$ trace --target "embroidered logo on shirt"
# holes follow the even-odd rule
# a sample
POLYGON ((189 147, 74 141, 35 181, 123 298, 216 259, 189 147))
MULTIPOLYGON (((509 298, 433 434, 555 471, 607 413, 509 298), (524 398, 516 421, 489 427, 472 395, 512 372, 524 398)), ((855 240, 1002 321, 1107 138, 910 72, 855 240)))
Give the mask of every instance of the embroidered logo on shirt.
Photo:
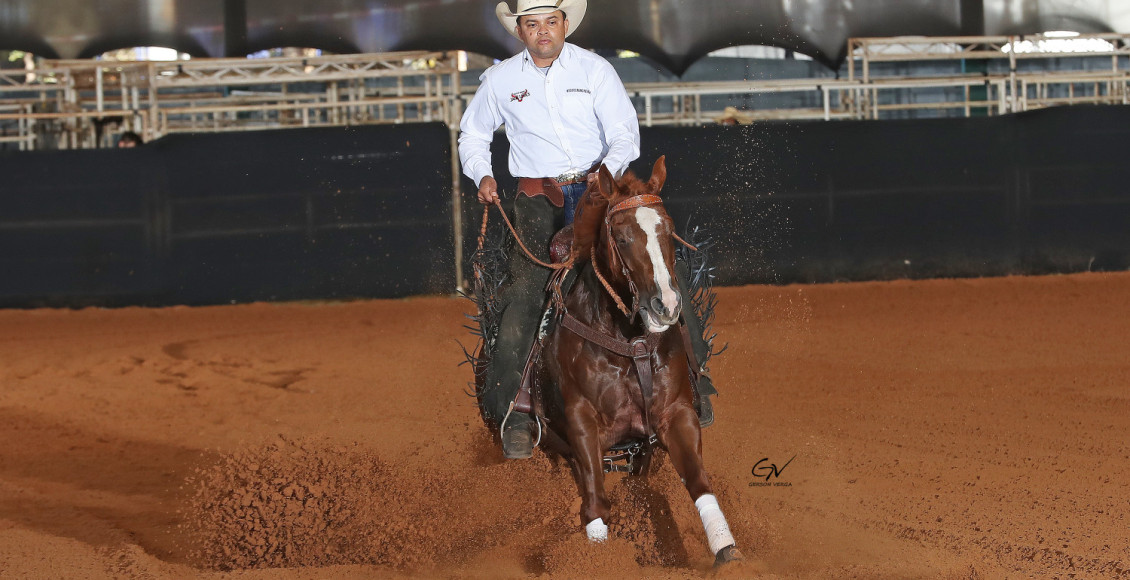
POLYGON ((566 92, 569 93, 582 93, 591 94, 591 91, 587 89, 579 88, 574 88, 572 89, 567 89, 566 92))
POLYGON ((511 95, 511 102, 515 101, 522 102, 525 98, 529 96, 529 90, 522 90, 524 91, 513 93, 511 95))

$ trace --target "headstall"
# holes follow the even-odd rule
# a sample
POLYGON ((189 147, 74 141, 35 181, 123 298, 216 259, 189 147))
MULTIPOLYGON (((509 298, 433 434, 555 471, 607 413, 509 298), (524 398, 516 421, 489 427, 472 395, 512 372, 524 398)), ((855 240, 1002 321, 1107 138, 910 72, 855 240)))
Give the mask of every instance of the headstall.
POLYGON ((607 210, 604 220, 605 232, 607 240, 609 258, 619 262, 622 274, 628 282, 633 301, 632 308, 629 310, 611 286, 601 274, 596 262, 595 245, 593 250, 592 265, 594 271, 621 311, 631 320, 639 310, 638 299, 638 291, 630 275, 630 271, 618 248, 612 235, 612 217, 617 213, 643 207, 663 204, 662 199, 656 195, 646 194, 628 198, 624 200, 607 210))

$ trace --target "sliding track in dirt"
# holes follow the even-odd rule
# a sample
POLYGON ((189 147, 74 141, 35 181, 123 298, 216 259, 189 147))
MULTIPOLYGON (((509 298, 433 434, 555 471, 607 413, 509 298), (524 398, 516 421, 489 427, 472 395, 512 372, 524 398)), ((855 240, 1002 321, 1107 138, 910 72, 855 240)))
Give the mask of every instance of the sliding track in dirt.
MULTIPOLYGON (((456 341, 471 342, 462 326, 469 302, 451 297, 408 300, 152 309, 0 311, 0 577, 221 577, 234 570, 246 578, 465 577, 697 577, 709 572, 711 560, 695 509, 664 458, 648 483, 611 476, 613 541, 600 546, 585 542, 568 467, 537 452, 531 461, 503 463, 465 392, 470 375, 456 341)), ((704 432, 705 463, 747 561, 722 576, 780 578, 1130 578, 1130 341, 1130 274, 1067 276, 721 289, 716 329, 730 350, 713 362, 718 422, 704 432)))

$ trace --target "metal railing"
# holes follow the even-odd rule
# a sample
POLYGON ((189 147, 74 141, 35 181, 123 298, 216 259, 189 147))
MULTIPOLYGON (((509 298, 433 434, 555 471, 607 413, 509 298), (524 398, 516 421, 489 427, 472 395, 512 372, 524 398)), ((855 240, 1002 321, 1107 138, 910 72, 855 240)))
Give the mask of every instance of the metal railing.
MULTIPOLYGON (((461 86, 456 53, 421 52, 262 59, 203 59, 171 62, 47 61, 38 70, 0 70, 0 142, 19 142, 19 148, 87 148, 107 145, 104 127, 140 132, 147 140, 178 132, 212 132, 278 128, 437 121, 456 126, 464 104, 477 87, 461 86)), ((777 100, 774 105, 743 109, 743 120, 792 119, 879 119, 928 110, 937 115, 1003 114, 1060 105, 1130 103, 1130 34, 1079 35, 1071 40, 1106 43, 1107 51, 1080 53, 1059 51, 1060 36, 858 38, 848 40, 847 78, 809 78, 778 80, 656 83, 627 84, 643 125, 700 125, 717 121, 728 103, 777 100), (881 74, 877 63, 950 61, 1000 63, 974 73, 934 75, 881 74), (1019 63, 1041 59, 1088 59, 1092 66, 1096 59, 1109 58, 1109 66, 1100 70, 1026 71, 1019 63)))
POLYGON ((797 106, 747 109, 740 111, 744 121, 776 119, 839 119, 878 120, 906 111, 933 111, 944 114, 955 111, 963 117, 978 113, 997 115, 1063 105, 1092 104, 1130 104, 1130 34, 1094 34, 1071 37, 1073 41, 1104 43, 1109 49, 1082 53, 1057 50, 1067 38, 1044 35, 979 37, 952 37, 864 38, 850 39, 846 78, 823 78, 753 81, 627 84, 627 88, 637 103, 643 125, 696 125, 714 122, 724 115, 724 109, 703 104, 708 98, 729 97, 734 100, 773 94, 792 94, 797 106), (961 61, 972 60, 1007 63, 993 71, 938 75, 876 74, 875 63, 961 61), (1065 61, 1109 59, 1109 69, 1024 72, 1019 65, 1022 61, 1051 60, 1065 61), (656 108, 661 102, 665 105, 661 113, 656 108))
MULTIPOLYGON (((898 81, 873 75, 872 64, 886 62, 983 61, 986 71, 967 74, 960 78, 979 80, 996 97, 970 100, 966 90, 967 113, 972 108, 985 106, 984 101, 995 100, 997 115, 1059 105, 1088 104, 1127 104, 1130 79, 1130 34, 1106 33, 1069 36, 1046 34, 1003 36, 951 37, 852 38, 848 42, 848 82, 857 84, 847 100, 856 118, 878 118, 881 110, 893 110, 880 104, 880 91, 898 88, 898 81), (1109 59, 1110 68, 1102 71, 1078 71, 1023 73, 1019 66, 1021 61, 1052 60, 1088 60, 1109 59), (1007 62, 1007 69, 989 72, 987 62, 1007 62), (1072 51, 1071 46, 1089 44, 1087 52, 1072 51), (1055 87, 1066 88, 1066 96, 1054 96, 1055 87)), ((945 79, 924 77, 916 79, 925 87, 933 80, 944 83, 945 79)))
POLYGON ((57 148, 91 148, 103 145, 100 128, 108 124, 142 133, 147 140, 178 132, 205 132, 289 127, 439 121, 450 123, 453 103, 460 96, 459 77, 453 53, 419 51, 378 54, 266 59, 205 59, 169 62, 46 61, 29 82, 27 70, 0 70, 0 100, 18 108, 0 107, 0 122, 18 121, 18 134, 4 139, 21 142, 21 149, 30 149, 49 137, 57 148))

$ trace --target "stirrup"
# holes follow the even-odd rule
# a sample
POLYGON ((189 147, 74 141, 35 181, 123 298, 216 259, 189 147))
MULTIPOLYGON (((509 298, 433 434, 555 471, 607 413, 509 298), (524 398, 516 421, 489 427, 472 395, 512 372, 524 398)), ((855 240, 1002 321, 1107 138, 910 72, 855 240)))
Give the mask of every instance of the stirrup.
POLYGON ((639 462, 647 460, 646 456, 651 453, 652 448, 656 445, 658 439, 655 434, 646 439, 631 439, 614 444, 602 457, 603 471, 607 473, 617 472, 634 474, 641 465, 639 462))

